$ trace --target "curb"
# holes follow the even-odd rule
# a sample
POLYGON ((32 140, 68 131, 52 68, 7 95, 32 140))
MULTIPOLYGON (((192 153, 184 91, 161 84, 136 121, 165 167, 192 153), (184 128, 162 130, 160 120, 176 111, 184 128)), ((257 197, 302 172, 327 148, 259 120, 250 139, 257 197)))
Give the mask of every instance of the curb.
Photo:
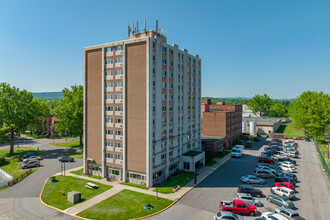
POLYGON ((139 220, 151 217, 159 214, 165 211, 170 208, 175 204, 183 197, 194 188, 199 184, 206 178, 211 174, 217 170, 219 168, 226 162, 230 159, 231 159, 231 154, 229 154, 224 157, 225 158, 227 158, 224 161, 211 172, 208 174, 194 185, 186 192, 172 203, 167 207, 155 213, 151 214, 150 215, 137 218, 131 219, 132 220, 139 220))
MULTIPOLYGON (((186 192, 177 199, 173 201, 170 205, 163 209, 159 211, 149 215, 137 218, 131 219, 132 220, 139 220, 148 218, 159 214, 165 211, 170 208, 175 204, 183 197, 189 192, 193 189, 198 185, 211 174, 217 170, 219 168, 226 162, 230 159, 231 159, 231 154, 229 154, 224 157, 225 160, 221 163, 221 164, 216 167, 215 167, 213 171, 209 173, 203 178, 194 185, 186 192)), ((42 190, 39 196, 40 202, 47 207, 55 210, 65 214, 79 219, 86 220, 91 220, 89 219, 78 216, 75 214, 72 215, 67 213, 60 209, 54 207, 47 204, 42 200, 41 196, 44 190, 46 183, 49 179, 48 177, 45 182, 42 190)))

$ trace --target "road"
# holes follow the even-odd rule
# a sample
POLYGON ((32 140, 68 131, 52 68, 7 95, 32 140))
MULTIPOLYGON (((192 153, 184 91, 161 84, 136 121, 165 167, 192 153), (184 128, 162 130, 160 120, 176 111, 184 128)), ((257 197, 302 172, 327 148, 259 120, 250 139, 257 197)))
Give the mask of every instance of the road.
MULTIPOLYGON (((150 218, 159 220, 178 219, 188 219, 197 220, 212 219, 214 214, 219 211, 219 202, 222 200, 232 200, 237 192, 237 186, 241 184, 240 177, 251 173, 257 162, 256 158, 264 150, 260 146, 270 143, 264 139, 259 143, 254 143, 254 147, 245 149, 245 155, 241 158, 232 158, 209 176, 196 187, 169 209, 160 214, 150 218)), ((330 184, 322 168, 317 154, 314 145, 310 142, 299 141, 299 150, 301 154, 297 160, 297 167, 298 173, 296 173, 299 182, 297 184, 297 198, 293 201, 300 215, 306 219, 321 220, 325 220, 329 219, 330 213, 330 184)), ((274 211, 276 206, 262 198, 261 201, 265 206, 258 208, 259 214, 255 217, 244 216, 244 219, 260 219, 261 212, 274 211)), ((274 180, 266 179, 266 183, 262 186, 258 185, 253 186, 262 190, 264 194, 270 195, 270 187, 274 185, 274 180)))
MULTIPOLYGON (((72 217, 49 208, 45 206, 40 202, 39 197, 45 181, 50 176, 56 173, 60 172, 60 164, 58 160, 58 156, 66 155, 72 152, 72 149, 63 147, 57 147, 48 144, 53 140, 45 139, 33 139, 25 136, 17 139, 15 145, 26 146, 38 148, 44 152, 44 158, 41 162, 41 167, 36 171, 19 183, 7 189, 0 192, 0 219, 29 219, 33 220, 50 219, 76 219, 72 217)), ((66 169, 70 169, 75 167, 82 166, 82 159, 76 159, 76 162, 72 163, 67 163, 66 169)), ((9 146, 7 145, 2 145, 1 148, 9 146)), ((57 141, 66 141, 65 140, 54 140, 57 141)))

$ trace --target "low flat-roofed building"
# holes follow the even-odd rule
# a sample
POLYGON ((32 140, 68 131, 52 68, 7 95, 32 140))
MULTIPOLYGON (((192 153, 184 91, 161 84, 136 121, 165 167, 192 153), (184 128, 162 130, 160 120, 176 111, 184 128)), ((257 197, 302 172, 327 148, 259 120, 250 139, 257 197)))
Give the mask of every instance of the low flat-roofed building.
POLYGON ((201 139, 202 145, 202 149, 205 153, 205 157, 206 161, 208 161, 212 159, 212 158, 221 154, 225 148, 229 147, 230 145, 230 144, 226 138, 225 136, 216 136, 202 135, 202 141, 201 139))
POLYGON ((282 124, 281 118, 263 117, 243 117, 242 122, 242 131, 245 132, 250 133, 250 135, 255 135, 256 133, 263 134, 268 134, 276 132, 282 124))

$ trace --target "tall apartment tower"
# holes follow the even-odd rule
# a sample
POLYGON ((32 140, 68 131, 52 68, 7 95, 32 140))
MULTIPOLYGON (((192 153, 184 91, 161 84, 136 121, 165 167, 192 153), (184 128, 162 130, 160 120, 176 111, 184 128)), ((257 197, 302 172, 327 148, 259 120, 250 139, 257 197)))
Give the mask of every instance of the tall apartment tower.
POLYGON ((140 33, 129 34, 131 39, 84 48, 84 84, 85 88, 84 101, 84 173, 150 186, 163 183, 174 173, 182 171, 195 172, 195 168, 205 164, 205 154, 201 150, 201 61, 198 55, 190 55, 186 49, 180 50, 177 45, 168 45, 166 37, 154 31, 147 31, 140 33))

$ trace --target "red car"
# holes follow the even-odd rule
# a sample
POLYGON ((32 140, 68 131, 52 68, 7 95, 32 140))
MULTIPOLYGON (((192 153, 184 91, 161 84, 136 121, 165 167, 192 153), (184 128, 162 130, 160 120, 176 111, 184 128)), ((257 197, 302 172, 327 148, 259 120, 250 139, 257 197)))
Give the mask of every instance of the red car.
POLYGON ((232 202, 228 201, 221 201, 220 204, 220 210, 223 211, 229 211, 235 214, 235 213, 242 214, 247 214, 253 216, 257 213, 257 208, 253 204, 247 203, 241 200, 233 200, 232 202))
POLYGON ((258 158, 258 162, 261 163, 269 163, 274 164, 275 162, 273 159, 268 157, 261 156, 259 157, 258 158))
POLYGON ((280 187, 284 187, 295 191, 295 186, 294 188, 293 184, 286 182, 276 182, 274 186, 280 187))

